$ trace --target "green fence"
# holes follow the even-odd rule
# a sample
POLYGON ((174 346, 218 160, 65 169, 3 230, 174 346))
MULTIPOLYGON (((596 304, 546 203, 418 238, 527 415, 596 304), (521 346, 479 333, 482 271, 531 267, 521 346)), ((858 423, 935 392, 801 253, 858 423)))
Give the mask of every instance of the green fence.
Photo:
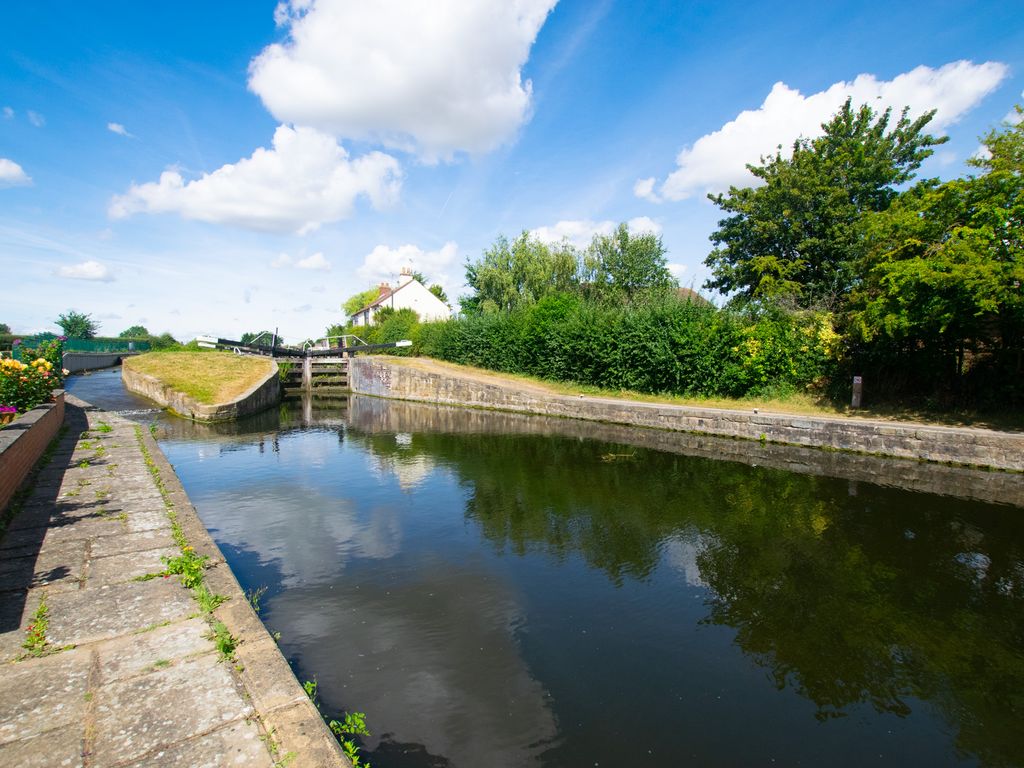
MULTIPOLYGON (((137 351, 147 351, 151 349, 149 340, 137 339, 107 338, 79 339, 68 338, 63 343, 63 352, 107 353, 137 351)), ((12 347, 12 357, 21 360, 21 348, 37 349, 41 343, 57 338, 56 334, 46 333, 21 337, 21 343, 12 347)))

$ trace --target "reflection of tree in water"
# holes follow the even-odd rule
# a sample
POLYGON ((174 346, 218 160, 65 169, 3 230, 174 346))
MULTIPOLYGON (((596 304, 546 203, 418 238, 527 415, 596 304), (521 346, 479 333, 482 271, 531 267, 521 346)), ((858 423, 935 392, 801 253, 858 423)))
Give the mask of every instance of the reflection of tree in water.
MULTIPOLYGON (((465 513, 496 546, 519 554, 539 549, 562 559, 576 553, 619 585, 626 578, 646 579, 658 564, 664 539, 697 530, 705 543, 697 562, 711 590, 707 622, 735 628, 737 644, 767 669, 778 688, 790 686, 817 705, 820 719, 842 715, 853 705, 868 703, 880 712, 906 716, 918 699, 933 704, 956 729, 958 750, 993 766, 1024 762, 1024 576, 1024 521, 1017 510, 863 486, 858 489, 838 481, 581 441, 507 436, 417 434, 405 451, 429 452, 434 459, 451 465, 471 492, 465 513), (609 453, 633 454, 632 459, 601 461, 609 453)), ((366 438, 377 451, 399 450, 387 435, 366 438)))
POLYGON ((868 703, 881 713, 908 714, 913 698, 932 702, 957 729, 957 748, 992 765, 1019 764, 1024 757, 1020 717, 1024 709, 1024 579, 1021 520, 1017 511, 974 504, 969 523, 961 517, 962 503, 864 488, 856 499, 815 494, 802 503, 778 507, 769 484, 747 485, 736 482, 726 486, 732 513, 721 517, 715 528, 715 542, 698 557, 702 574, 714 591, 709 622, 736 628, 738 645, 769 669, 778 687, 790 684, 819 707, 819 717, 840 716, 851 704, 868 703))

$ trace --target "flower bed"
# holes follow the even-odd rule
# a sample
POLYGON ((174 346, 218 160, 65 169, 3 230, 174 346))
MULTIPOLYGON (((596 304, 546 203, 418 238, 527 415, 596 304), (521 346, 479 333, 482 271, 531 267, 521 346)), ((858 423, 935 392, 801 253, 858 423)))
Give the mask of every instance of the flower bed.
POLYGON ((62 386, 63 378, 68 372, 61 368, 63 336, 42 342, 35 350, 23 345, 19 339, 14 341, 14 348, 20 358, 0 359, 0 425, 12 419, 9 415, 12 408, 17 413, 25 413, 38 405, 49 401, 52 390, 62 386))

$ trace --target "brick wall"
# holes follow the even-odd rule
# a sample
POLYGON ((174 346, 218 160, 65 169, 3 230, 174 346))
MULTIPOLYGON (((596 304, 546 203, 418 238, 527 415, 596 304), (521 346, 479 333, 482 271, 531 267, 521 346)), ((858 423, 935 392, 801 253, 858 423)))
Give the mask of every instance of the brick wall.
POLYGON ((12 497, 58 432, 64 420, 64 391, 57 391, 55 402, 39 406, 0 430, 0 511, 6 509, 12 497))

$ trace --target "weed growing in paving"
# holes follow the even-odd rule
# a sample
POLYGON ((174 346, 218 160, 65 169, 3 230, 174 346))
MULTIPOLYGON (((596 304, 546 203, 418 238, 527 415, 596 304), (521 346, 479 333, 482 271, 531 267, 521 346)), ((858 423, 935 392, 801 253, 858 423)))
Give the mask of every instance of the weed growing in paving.
POLYGON ((223 622, 215 620, 212 625, 212 633, 211 637, 222 660, 233 660, 237 642, 223 622))
POLYGON ((266 592, 268 588, 265 585, 245 591, 246 597, 253 609, 255 613, 260 614, 260 601, 262 597, 266 592))
POLYGON ((109 433, 114 429, 110 425, 104 422, 100 421, 97 425, 96 430, 102 433, 109 433))
POLYGON ((48 651, 48 642, 46 634, 48 629, 48 608, 46 602, 45 595, 41 595, 39 604, 34 612, 32 622, 27 629, 27 635, 22 647, 27 651, 26 655, 36 657, 46 655, 48 651))
POLYGON ((182 584, 188 589, 193 590, 203 584, 204 572, 208 557, 197 555, 192 547, 187 545, 182 548, 182 555, 173 558, 169 558, 165 556, 161 558, 166 566, 166 573, 180 575, 182 584))
MULTIPOLYGON (((342 721, 324 718, 327 722, 329 728, 338 740, 346 756, 351 762, 353 768, 371 768, 370 764, 363 761, 359 754, 359 748, 351 736, 371 736, 365 721, 365 714, 360 712, 345 713, 342 721)), ((303 687, 307 695, 319 711, 321 707, 318 698, 318 684, 315 680, 303 682, 303 687)))

